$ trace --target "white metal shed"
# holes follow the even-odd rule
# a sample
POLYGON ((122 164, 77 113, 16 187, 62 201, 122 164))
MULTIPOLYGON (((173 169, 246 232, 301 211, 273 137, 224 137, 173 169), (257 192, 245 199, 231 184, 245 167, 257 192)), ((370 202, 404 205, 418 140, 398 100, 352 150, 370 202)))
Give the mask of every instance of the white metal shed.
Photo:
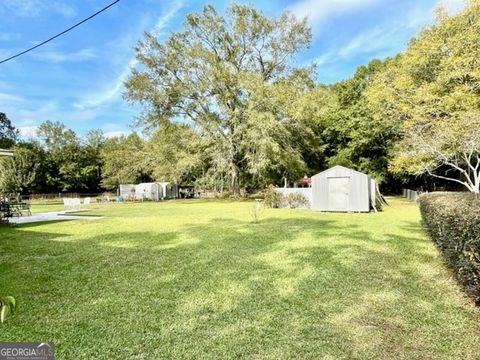
POLYGON ((322 211, 355 212, 369 212, 371 208, 372 196, 372 181, 368 175, 342 166, 335 166, 312 177, 312 209, 322 211))

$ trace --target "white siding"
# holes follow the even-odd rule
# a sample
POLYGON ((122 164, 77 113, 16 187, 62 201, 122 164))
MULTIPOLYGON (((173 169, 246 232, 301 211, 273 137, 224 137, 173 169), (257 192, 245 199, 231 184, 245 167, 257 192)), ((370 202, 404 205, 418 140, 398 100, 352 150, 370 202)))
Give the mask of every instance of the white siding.
POLYGON ((163 195, 162 186, 157 183, 142 183, 137 185, 131 184, 123 184, 119 186, 119 195, 126 199, 130 199, 133 195, 138 200, 146 199, 151 200, 155 200, 157 201, 161 199, 163 195), (132 191, 133 188, 136 191, 132 191))
POLYGON ((135 185, 133 184, 121 184, 119 187, 119 195, 123 197, 124 199, 128 199, 133 195, 136 193, 132 192, 132 189, 135 189, 135 185))

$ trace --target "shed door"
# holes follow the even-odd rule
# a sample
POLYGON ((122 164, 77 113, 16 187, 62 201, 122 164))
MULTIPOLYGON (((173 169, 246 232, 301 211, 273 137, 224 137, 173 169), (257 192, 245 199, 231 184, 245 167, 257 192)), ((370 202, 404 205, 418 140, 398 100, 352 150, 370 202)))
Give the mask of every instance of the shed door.
POLYGON ((327 178, 328 188, 328 206, 330 211, 348 211, 349 207, 349 189, 350 177, 333 177, 331 178, 327 178))

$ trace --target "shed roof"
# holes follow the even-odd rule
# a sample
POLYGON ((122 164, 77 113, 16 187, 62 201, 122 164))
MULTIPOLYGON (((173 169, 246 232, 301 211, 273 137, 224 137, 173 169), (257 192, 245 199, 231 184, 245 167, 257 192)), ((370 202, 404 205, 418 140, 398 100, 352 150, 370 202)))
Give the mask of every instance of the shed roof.
POLYGON ((334 172, 335 170, 340 169, 344 171, 346 171, 358 174, 364 176, 368 176, 368 175, 359 171, 349 168, 340 165, 336 165, 332 167, 317 174, 311 177, 313 177, 323 174, 321 175, 327 174, 330 172, 334 172))

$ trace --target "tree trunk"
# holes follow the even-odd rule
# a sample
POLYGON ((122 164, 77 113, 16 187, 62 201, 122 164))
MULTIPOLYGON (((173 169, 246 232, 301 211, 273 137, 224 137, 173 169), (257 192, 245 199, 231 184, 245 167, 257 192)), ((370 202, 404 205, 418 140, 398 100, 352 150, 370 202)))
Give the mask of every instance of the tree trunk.
MULTIPOLYGON (((478 195, 480 194, 480 171, 476 170, 478 169, 476 168, 474 168, 473 176, 474 190, 473 192, 478 195)), ((480 158, 477 162, 477 167, 480 165, 480 158)))
MULTIPOLYGON (((231 191, 233 196, 238 196, 240 192, 239 182, 239 178, 240 168, 238 160, 237 162, 238 153, 237 149, 237 145, 232 138, 230 141, 230 159, 231 191)), ((231 133, 234 134, 234 129, 235 128, 231 127, 231 133)))
POLYGON ((473 192, 478 195, 479 193, 480 195, 480 175, 476 175, 474 181, 475 181, 474 184, 473 192))
POLYGON ((239 185, 239 168, 234 159, 232 159, 231 164, 231 189, 232 195, 237 196, 238 196, 240 192, 239 185))

